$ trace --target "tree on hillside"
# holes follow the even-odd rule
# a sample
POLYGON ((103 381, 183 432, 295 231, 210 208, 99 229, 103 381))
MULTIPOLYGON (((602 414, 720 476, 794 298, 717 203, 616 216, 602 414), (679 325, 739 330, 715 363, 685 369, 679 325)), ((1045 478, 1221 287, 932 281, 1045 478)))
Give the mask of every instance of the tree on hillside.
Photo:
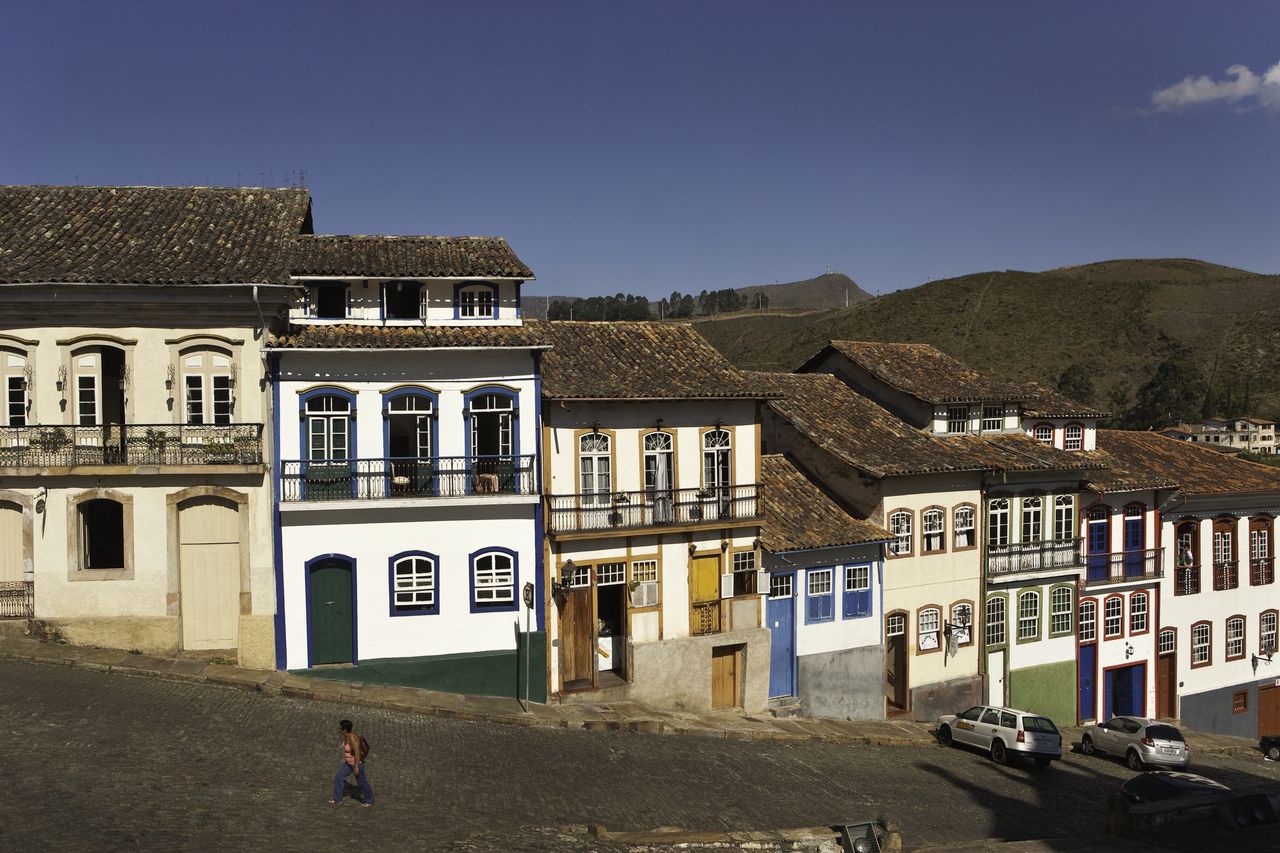
POLYGON ((1127 425, 1138 428, 1163 426, 1181 421, 1195 420, 1200 413, 1206 398, 1206 382, 1201 372, 1186 355, 1180 354, 1168 358, 1157 367, 1155 375, 1138 390, 1135 402, 1125 419, 1127 425))
POLYGON ((1091 371, 1082 364, 1076 363, 1065 369, 1059 376, 1056 383, 1057 391, 1067 397, 1077 402, 1089 404, 1093 402, 1096 392, 1093 382, 1091 371))

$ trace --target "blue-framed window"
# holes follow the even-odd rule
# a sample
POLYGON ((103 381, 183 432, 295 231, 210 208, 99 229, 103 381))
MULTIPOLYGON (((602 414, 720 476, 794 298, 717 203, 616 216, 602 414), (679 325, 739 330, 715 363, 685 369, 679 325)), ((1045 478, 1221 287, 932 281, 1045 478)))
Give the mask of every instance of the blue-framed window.
POLYGON ((498 315, 498 287, 490 283, 473 281, 455 284, 454 299, 454 319, 473 320, 497 319, 498 315))
POLYGON ((871 582, 871 568, 868 564, 844 567, 843 617, 848 618, 871 616, 872 611, 871 582))
POLYGON ((308 499, 346 499, 355 495, 356 485, 353 464, 354 449, 356 445, 356 396, 350 392, 336 387, 318 387, 310 390, 300 396, 300 447, 302 458, 303 489, 308 499))
POLYGON ((437 555, 422 551, 408 551, 389 557, 390 616, 425 615, 439 614, 439 559, 437 555))
POLYGON ((834 619, 834 593, 833 582, 834 568, 819 568, 806 571, 806 624, 831 621, 834 619))
POLYGON ((472 612, 508 611, 516 610, 518 605, 515 590, 518 577, 518 556, 515 551, 504 548, 493 547, 475 552, 470 555, 470 591, 472 612))

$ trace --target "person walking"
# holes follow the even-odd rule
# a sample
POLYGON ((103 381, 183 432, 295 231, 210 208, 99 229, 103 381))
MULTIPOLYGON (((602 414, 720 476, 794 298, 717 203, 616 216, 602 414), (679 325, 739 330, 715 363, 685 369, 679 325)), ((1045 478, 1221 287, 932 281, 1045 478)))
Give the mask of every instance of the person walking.
POLYGON ((374 792, 368 780, 365 762, 369 749, 368 741, 353 731, 353 722, 345 719, 339 722, 339 730, 342 741, 341 746, 342 760, 334 780, 333 795, 329 802, 335 805, 342 803, 347 778, 354 772, 364 808, 374 804, 374 792))

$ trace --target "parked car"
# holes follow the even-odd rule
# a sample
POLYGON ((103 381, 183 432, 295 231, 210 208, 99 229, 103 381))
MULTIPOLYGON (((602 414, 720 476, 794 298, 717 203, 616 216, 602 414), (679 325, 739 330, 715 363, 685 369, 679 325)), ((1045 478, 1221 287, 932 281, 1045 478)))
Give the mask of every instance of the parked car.
POLYGON ((1261 738, 1260 745, 1261 749, 1268 758, 1274 761, 1280 761, 1280 735, 1269 735, 1261 738))
POLYGON ((1085 726, 1081 741, 1081 751, 1087 755, 1103 752, 1123 758, 1132 770, 1142 770, 1148 765, 1170 767, 1184 769, 1189 766, 1191 751, 1180 731, 1175 726, 1146 718, 1130 716, 1118 716, 1099 724, 1085 726))
POLYGON ((1121 785, 1120 796, 1129 803, 1133 804, 1154 802, 1174 798, 1214 796, 1231 791, 1228 787, 1211 779, 1197 774, 1172 771, 1149 771, 1134 777, 1121 785))
POLYGON ((1014 755, 1033 759, 1038 767, 1044 767, 1061 758, 1061 736, 1052 720, 1047 717, 1015 709, 978 705, 954 715, 945 715, 939 718, 938 738, 941 745, 963 744, 987 751, 995 762, 1004 764, 1014 755))

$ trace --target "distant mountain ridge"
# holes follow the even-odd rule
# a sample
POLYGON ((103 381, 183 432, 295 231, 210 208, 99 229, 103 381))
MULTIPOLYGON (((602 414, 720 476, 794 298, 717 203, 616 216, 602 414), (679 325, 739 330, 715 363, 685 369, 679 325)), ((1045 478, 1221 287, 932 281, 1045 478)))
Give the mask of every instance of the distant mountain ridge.
POLYGON ((927 342, 987 373, 1015 381, 1034 381, 1051 386, 1072 365, 1091 382, 1093 392, 1081 402, 1116 412, 1124 408, 1164 360, 1179 354, 1190 360, 1212 389, 1252 414, 1268 417, 1280 416, 1280 374, 1272 366, 1280 362, 1280 278, 1191 259, 1137 259, 1105 261, 1038 272, 1008 270, 984 272, 936 281, 859 302, 848 308, 797 317, 736 315, 698 319, 695 326, 717 348, 742 368, 790 371, 832 339, 927 342))
MULTIPOLYGON (((751 297, 763 293, 770 309, 825 310, 845 307, 873 297, 843 273, 828 273, 800 281, 763 285, 751 285, 732 289, 748 298, 748 305, 755 304, 751 297)), ((525 315, 534 319, 546 319, 550 303, 558 301, 576 302, 588 298, 577 296, 549 296, 523 295, 522 305, 525 315)), ((658 303, 664 298, 665 294, 650 301, 653 317, 657 318, 658 303)))

